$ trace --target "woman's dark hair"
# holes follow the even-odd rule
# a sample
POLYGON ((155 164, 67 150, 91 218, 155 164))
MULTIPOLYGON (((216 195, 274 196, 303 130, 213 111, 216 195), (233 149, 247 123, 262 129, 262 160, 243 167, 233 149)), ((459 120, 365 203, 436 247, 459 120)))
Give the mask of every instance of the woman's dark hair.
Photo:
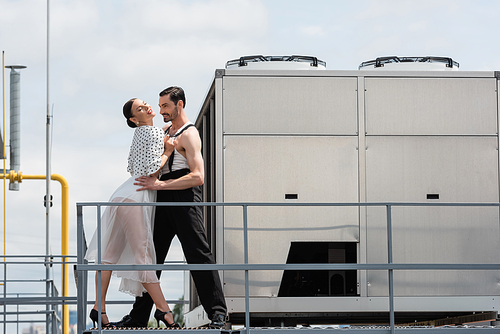
POLYGON ((165 89, 159 93, 159 96, 170 95, 170 99, 174 104, 176 106, 179 100, 183 101, 183 108, 187 107, 186 106, 186 103, 185 94, 182 88, 177 86, 173 86, 165 89))
POLYGON ((137 127, 137 125, 129 119, 132 117, 133 117, 132 110, 132 106, 134 102, 137 98, 132 98, 124 104, 123 109, 123 114, 126 119, 127 119, 127 123, 129 127, 133 128, 137 127))

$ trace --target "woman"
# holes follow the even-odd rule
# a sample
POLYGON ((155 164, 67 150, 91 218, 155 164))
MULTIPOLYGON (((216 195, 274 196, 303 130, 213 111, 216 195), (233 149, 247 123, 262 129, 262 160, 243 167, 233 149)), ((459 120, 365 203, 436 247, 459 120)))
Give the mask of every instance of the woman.
MULTIPOLYGON (((171 143, 164 145, 164 133, 162 129, 153 126, 153 119, 155 114, 147 102, 135 98, 128 101, 123 107, 123 113, 129 126, 136 129, 130 150, 127 170, 132 176, 116 190, 111 197, 110 202, 122 202, 135 203, 156 201, 156 192, 151 190, 137 191, 138 187, 133 184, 136 177, 144 175, 151 175, 158 176, 161 168, 173 150, 171 143)), ((150 206, 108 206, 104 211, 101 222, 101 263, 106 264, 153 264, 156 257, 153 243, 152 234, 154 207, 150 206)), ((164 297, 155 270, 148 271, 119 271, 114 274, 122 279, 119 290, 134 296, 139 296, 146 291, 150 294, 156 306, 155 317, 158 322, 163 321, 167 327, 181 327, 173 321, 173 315, 164 297)), ((103 327, 111 326, 106 315, 105 299, 111 276, 111 271, 101 271, 101 322, 103 327)), ((85 259, 97 261, 97 231, 91 240, 85 259)), ((96 300, 89 316, 95 324, 98 320, 98 288, 96 272, 96 300)))

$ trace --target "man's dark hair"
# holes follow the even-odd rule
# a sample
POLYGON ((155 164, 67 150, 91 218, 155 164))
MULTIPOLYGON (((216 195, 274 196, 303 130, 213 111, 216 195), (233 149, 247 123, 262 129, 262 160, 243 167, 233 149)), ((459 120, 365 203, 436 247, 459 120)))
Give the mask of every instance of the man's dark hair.
POLYGON ((179 100, 183 101, 183 106, 185 109, 186 103, 185 94, 183 89, 180 87, 174 86, 172 86, 165 89, 159 93, 159 97, 170 94, 170 99, 176 106, 179 100))

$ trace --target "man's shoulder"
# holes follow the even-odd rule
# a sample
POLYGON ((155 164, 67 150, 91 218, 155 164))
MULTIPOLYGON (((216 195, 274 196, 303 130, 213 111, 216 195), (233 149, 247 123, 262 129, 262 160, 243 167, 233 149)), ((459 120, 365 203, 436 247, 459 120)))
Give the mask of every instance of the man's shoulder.
POLYGON ((192 124, 183 131, 178 138, 178 140, 190 140, 188 141, 199 139, 199 134, 198 130, 194 124, 192 124))

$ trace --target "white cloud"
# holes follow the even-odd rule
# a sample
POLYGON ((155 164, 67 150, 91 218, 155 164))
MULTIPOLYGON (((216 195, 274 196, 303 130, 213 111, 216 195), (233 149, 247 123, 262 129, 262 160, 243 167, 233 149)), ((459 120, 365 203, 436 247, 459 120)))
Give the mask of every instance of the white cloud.
POLYGON ((300 29, 300 30, 303 35, 310 36, 324 36, 327 34, 321 26, 308 26, 300 29))
POLYGON ((407 27, 408 31, 413 32, 420 32, 425 31, 428 25, 428 22, 424 21, 420 21, 416 22, 411 22, 407 27))

